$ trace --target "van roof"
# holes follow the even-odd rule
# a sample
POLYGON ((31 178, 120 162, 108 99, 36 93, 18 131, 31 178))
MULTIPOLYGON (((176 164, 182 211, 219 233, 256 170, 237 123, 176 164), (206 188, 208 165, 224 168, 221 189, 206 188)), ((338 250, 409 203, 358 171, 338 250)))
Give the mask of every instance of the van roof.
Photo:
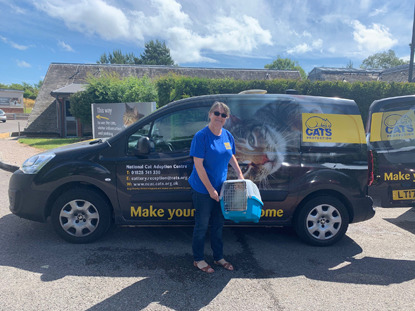
POLYGON ((259 99, 263 98, 272 99, 283 99, 300 103, 313 103, 341 105, 356 106, 356 104, 353 100, 334 97, 326 97, 306 95, 288 94, 215 94, 213 95, 205 95, 192 97, 178 100, 170 103, 164 106, 160 109, 178 105, 191 102, 191 101, 208 100, 216 100, 223 101, 230 98, 235 99, 259 99))

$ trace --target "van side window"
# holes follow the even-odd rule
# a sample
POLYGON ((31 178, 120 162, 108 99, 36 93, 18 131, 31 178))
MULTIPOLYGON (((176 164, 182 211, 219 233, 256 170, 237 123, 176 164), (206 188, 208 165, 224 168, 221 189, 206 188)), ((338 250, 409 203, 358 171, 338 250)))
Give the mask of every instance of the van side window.
POLYGON ((387 150, 405 148, 414 146, 415 134, 415 107, 411 107, 410 109, 400 110, 391 110, 380 112, 374 112, 371 116, 370 142, 374 145, 376 149, 385 149, 387 150))
POLYGON ((384 111, 376 112, 371 115, 371 122, 369 140, 368 142, 369 148, 373 149, 384 154, 384 156, 389 163, 414 163, 413 153, 415 149, 415 106, 409 106, 401 105, 393 109, 384 109, 384 111))
POLYGON ((202 129, 208 122, 208 107, 199 107, 175 112, 164 116, 154 121, 154 122, 150 136, 150 140, 154 143, 154 152, 189 152, 192 139, 196 132, 202 129))
POLYGON ((130 154, 134 154, 135 149, 136 151, 138 140, 142 137, 148 137, 149 135, 151 124, 145 124, 134 133, 128 138, 128 142, 127 153, 130 154))

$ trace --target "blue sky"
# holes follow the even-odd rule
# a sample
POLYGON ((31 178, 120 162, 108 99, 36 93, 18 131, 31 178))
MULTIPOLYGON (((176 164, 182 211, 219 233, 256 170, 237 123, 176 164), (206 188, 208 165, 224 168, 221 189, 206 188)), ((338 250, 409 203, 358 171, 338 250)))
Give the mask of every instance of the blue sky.
POLYGON ((103 53, 119 49, 124 53, 133 53, 138 56, 142 53, 145 42, 156 39, 165 41, 173 58, 180 66, 228 68, 263 68, 279 56, 297 61, 308 74, 314 67, 345 67, 351 61, 356 69, 367 56, 393 49, 398 57, 409 60, 414 11, 414 1, 405 0, 395 1, 387 0, 227 0, 116 0, 0 0, 0 83, 6 84, 26 82, 33 85, 44 78, 50 63, 95 63, 103 53))

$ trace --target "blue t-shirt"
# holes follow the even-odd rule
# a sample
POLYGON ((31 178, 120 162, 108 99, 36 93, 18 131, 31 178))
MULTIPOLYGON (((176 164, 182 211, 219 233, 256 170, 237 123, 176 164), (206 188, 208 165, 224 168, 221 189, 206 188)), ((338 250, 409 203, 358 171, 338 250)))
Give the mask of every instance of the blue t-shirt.
MULTIPOLYGON (((230 132, 222 128, 222 132, 220 136, 217 136, 212 133, 208 126, 196 133, 191 143, 190 156, 204 159, 203 161, 203 165, 206 171, 208 177, 212 185, 219 193, 223 183, 227 177, 228 164, 233 154, 235 154, 235 148, 234 139, 230 132)), ((189 183, 194 190, 200 193, 208 194, 208 192, 198 175, 195 166, 193 166, 193 170, 189 178, 189 183)))

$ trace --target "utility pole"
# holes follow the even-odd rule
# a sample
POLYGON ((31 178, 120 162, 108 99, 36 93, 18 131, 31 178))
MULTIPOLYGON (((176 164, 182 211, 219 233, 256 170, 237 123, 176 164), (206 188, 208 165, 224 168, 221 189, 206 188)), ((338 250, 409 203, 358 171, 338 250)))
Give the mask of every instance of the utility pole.
POLYGON ((415 5, 414 7, 414 13, 413 26, 412 37, 412 41, 410 45, 410 56, 409 71, 408 82, 413 82, 413 69, 414 57, 415 39, 415 5))

